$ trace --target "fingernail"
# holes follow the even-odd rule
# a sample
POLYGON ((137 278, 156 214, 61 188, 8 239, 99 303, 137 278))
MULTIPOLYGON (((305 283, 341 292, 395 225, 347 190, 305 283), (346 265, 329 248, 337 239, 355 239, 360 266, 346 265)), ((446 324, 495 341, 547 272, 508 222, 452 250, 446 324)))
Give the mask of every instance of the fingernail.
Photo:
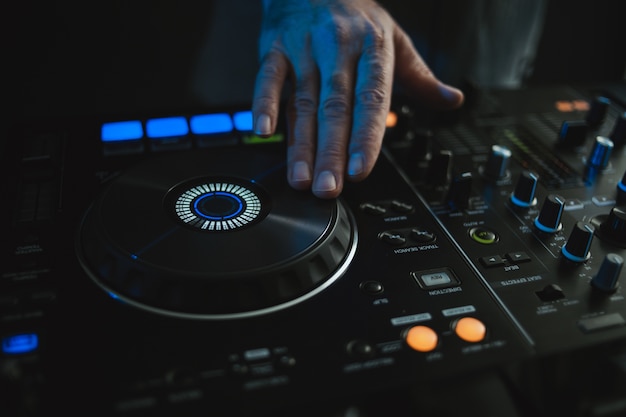
POLYGON ((464 94, 460 90, 442 83, 440 83, 439 87, 439 91, 446 101, 453 102, 457 102, 463 95, 464 94))
POLYGON ((262 114, 258 116, 256 123, 255 129, 255 133, 258 135, 270 135, 271 133, 271 120, 268 114, 262 114))
POLYGON ((336 180, 332 172, 328 171, 322 171, 318 176, 312 191, 318 191, 322 192, 333 191, 336 189, 337 185, 336 180))
POLYGON ((311 175, 310 170, 308 164, 304 161, 299 161, 294 163, 292 170, 292 182, 305 182, 311 180, 311 175))
POLYGON ((363 172, 364 168, 364 159, 362 153, 355 153, 351 155, 348 164, 348 176, 358 176, 363 172))

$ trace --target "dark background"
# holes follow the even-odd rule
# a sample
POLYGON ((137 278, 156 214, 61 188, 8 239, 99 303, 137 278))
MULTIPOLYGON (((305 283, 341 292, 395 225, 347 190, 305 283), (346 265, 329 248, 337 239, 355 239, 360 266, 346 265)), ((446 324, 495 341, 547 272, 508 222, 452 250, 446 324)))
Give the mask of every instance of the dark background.
MULTIPOLYGON (((250 100, 256 65, 256 40, 261 1, 251 0, 240 2, 249 6, 238 9, 235 15, 213 19, 221 6, 215 1, 129 1, 81 2, 64 0, 53 2, 17 2, 5 7, 3 31, 5 82, 5 104, 9 109, 3 113, 9 121, 113 113, 163 111, 218 104, 221 100, 250 100), (205 68, 208 86, 198 82, 198 67, 205 68), (219 45, 213 52, 208 44, 219 45)), ((552 0, 547 2, 546 20, 533 72, 527 83, 571 83, 623 79, 626 56, 623 2, 616 0, 576 1, 552 0)), ((421 1, 385 1, 391 13, 408 32, 431 43, 420 50, 437 74, 445 64, 438 55, 450 36, 465 19, 462 8, 453 8, 454 2, 443 0, 421 1)))

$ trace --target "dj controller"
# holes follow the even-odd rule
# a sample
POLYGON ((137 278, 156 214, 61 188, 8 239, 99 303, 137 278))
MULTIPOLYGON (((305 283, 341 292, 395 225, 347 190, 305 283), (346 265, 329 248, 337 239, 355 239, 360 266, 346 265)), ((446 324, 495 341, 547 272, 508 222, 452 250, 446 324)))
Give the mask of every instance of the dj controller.
POLYGON ((86 415, 107 416, 338 415, 343 405, 370 415, 420 415, 617 416, 626 413, 626 301, 624 292, 626 233, 626 85, 558 86, 475 93, 461 112, 431 114, 401 97, 393 103, 382 153, 372 174, 364 182, 347 184, 340 198, 326 201, 287 186, 284 134, 261 139, 252 133, 251 113, 241 106, 172 114, 126 115, 23 123, 12 126, 2 160, 2 229, 0 275, 0 416, 86 415))

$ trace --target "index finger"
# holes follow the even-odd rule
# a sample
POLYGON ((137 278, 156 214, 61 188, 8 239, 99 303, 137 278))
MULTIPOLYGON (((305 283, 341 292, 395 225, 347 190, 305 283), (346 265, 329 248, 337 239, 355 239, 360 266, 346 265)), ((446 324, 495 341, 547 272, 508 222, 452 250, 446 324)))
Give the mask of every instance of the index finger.
POLYGON ((257 75, 252 105, 253 120, 255 133, 260 136, 270 136, 275 130, 279 111, 281 92, 286 79, 288 68, 288 63, 287 59, 281 52, 276 49, 271 49, 262 59, 257 75))

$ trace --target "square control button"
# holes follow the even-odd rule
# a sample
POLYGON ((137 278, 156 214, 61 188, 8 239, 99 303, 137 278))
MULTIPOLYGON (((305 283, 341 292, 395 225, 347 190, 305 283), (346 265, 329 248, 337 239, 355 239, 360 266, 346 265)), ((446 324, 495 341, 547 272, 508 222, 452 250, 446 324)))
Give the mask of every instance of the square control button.
POLYGON ((460 282, 451 269, 447 268, 440 268, 438 269, 434 269, 423 271, 419 271, 411 272, 411 275, 422 289, 427 290, 455 286, 460 284, 460 282))

